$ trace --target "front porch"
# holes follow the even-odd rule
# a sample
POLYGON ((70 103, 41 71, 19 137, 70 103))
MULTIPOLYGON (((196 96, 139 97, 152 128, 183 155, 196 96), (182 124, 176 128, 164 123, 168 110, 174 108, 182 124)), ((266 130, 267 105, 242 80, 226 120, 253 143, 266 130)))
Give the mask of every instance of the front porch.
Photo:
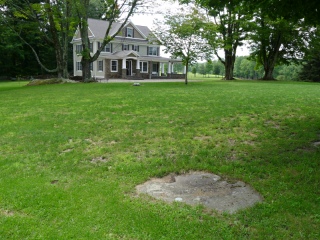
POLYGON ((181 74, 174 71, 174 63, 181 63, 181 60, 176 59, 172 59, 155 56, 140 56, 134 51, 120 51, 122 52, 115 53, 111 59, 105 59, 105 64, 106 68, 105 73, 105 79, 131 79, 135 80, 150 79, 185 79, 186 70, 184 67, 184 72, 181 74))

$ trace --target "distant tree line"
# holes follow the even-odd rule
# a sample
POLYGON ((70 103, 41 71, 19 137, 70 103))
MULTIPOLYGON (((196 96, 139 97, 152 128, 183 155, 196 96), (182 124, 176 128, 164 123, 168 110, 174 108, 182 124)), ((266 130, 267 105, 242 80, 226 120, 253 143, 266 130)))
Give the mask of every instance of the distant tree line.
MULTIPOLYGON (((238 79, 250 79, 254 80, 261 79, 264 73, 262 66, 257 67, 257 63, 253 60, 252 60, 247 56, 237 56, 235 62, 234 77, 238 79)), ((213 76, 224 78, 225 70, 223 64, 217 60, 213 60, 215 61, 199 62, 192 66, 189 72, 196 76, 197 75, 206 76, 215 75, 213 76)), ((293 80, 295 81, 300 80, 302 72, 303 66, 302 64, 294 63, 290 63, 288 64, 284 64, 276 66, 274 70, 274 77, 278 80, 293 80)))

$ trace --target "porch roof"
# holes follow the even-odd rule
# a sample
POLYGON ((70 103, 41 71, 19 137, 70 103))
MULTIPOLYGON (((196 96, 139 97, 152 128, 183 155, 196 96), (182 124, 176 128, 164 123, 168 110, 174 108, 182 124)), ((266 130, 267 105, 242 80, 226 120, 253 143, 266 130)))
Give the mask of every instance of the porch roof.
POLYGON ((162 62, 173 62, 171 63, 178 62, 182 62, 182 60, 180 59, 175 59, 167 58, 159 56, 140 56, 138 52, 131 50, 126 50, 122 51, 119 51, 112 54, 104 57, 106 59, 125 59, 123 58, 138 60, 143 61, 162 62))

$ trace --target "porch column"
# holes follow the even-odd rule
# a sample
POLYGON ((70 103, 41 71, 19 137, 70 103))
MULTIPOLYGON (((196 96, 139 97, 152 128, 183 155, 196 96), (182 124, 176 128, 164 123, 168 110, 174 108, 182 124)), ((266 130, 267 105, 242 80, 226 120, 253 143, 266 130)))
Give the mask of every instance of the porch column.
POLYGON ((140 62, 140 61, 137 57, 136 66, 136 75, 137 77, 141 77, 140 62))
POLYGON ((123 58, 122 61, 122 77, 123 79, 127 78, 126 69, 127 71, 126 66, 126 58, 123 58))
POLYGON ((160 68, 161 66, 161 76, 164 76, 164 69, 165 71, 164 67, 164 63, 161 63, 160 68))
POLYGON ((174 63, 172 63, 172 68, 171 73, 174 73, 174 63))
POLYGON ((172 69, 171 62, 168 62, 168 71, 167 78, 171 78, 171 71, 172 69))
POLYGON ((184 66, 184 68, 183 73, 186 74, 186 66, 184 66))
POLYGON ((149 63, 149 79, 152 79, 152 73, 153 67, 153 63, 151 60, 149 63))

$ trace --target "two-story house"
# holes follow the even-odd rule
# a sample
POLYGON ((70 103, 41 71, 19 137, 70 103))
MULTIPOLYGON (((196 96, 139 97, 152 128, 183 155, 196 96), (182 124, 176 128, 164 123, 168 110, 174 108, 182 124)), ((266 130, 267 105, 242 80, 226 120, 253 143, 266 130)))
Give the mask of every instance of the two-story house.
MULTIPOLYGON (((182 61, 180 60, 162 57, 160 55, 160 45, 149 40, 152 36, 149 28, 145 26, 138 26, 129 21, 113 40, 108 44, 106 46, 97 60, 91 64, 92 77, 104 79, 119 78, 125 79, 132 78, 144 79, 159 78, 184 78, 184 74, 174 74, 173 69, 174 63, 182 61), (167 71, 165 73, 165 63, 167 71)), ((88 21, 90 45, 91 52, 96 52, 102 42, 109 23, 103 20, 89 19, 88 21)), ((82 76, 81 54, 82 50, 81 38, 78 29, 72 41, 73 46, 74 76, 82 76)), ((121 23, 113 23, 110 33, 111 36, 121 27, 121 23)))

